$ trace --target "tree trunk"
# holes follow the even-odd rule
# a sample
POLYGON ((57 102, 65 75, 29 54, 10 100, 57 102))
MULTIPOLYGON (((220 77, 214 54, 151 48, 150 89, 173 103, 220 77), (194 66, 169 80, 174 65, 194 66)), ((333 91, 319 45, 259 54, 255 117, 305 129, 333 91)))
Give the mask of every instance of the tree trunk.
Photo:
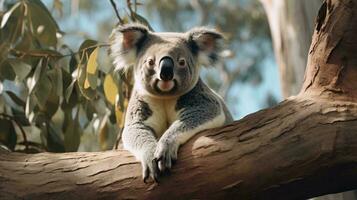
POLYGON ((318 10, 322 4, 323 0, 261 0, 267 14, 272 36, 273 44, 277 62, 279 67, 280 75, 280 80, 282 89, 282 93, 285 98, 296 94, 300 91, 303 80, 307 60, 309 45, 311 42, 311 36, 314 30, 314 21, 318 10))
MULTIPOLYGON (((300 89, 303 82, 305 67, 307 60, 309 44, 311 43, 311 35, 314 30, 314 22, 318 11, 324 0, 261 0, 267 14, 270 26, 276 58, 280 71, 280 79, 283 97, 286 97, 297 94, 300 89)), ((316 200, 357 200, 357 193, 353 191, 316 198, 316 200)))
POLYGON ((171 199, 222 199, 226 198, 245 199, 300 199, 349 190, 357 188, 357 59, 357 37, 357 2, 353 0, 328 0, 320 10, 310 51, 303 89, 298 96, 289 98, 273 108, 267 109, 248 116, 227 126, 203 132, 181 147, 178 162, 173 168, 171 175, 162 178, 160 184, 144 184, 141 179, 141 165, 125 150, 92 153, 74 153, 58 154, 44 153, 31 155, 16 153, 0 153, 0 199, 171 199))

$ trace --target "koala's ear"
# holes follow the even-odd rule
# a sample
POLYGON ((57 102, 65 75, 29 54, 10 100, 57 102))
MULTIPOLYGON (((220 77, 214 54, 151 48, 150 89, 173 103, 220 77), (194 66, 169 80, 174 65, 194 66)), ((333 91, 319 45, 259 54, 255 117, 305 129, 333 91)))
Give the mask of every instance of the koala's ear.
POLYGON ((223 41, 223 37, 221 33, 217 32, 216 30, 203 27, 198 27, 200 28, 195 28, 187 32, 188 36, 188 40, 191 50, 192 48, 193 53, 198 55, 198 61, 202 64, 206 66, 211 66, 217 62, 219 60, 220 56, 220 52, 222 48, 223 41))
POLYGON ((145 40, 148 36, 149 32, 148 28, 142 25, 138 24, 129 24, 125 25, 120 25, 114 29, 110 37, 111 44, 110 45, 110 54, 114 61, 114 65, 117 70, 126 70, 135 63, 137 53, 141 45, 145 40))

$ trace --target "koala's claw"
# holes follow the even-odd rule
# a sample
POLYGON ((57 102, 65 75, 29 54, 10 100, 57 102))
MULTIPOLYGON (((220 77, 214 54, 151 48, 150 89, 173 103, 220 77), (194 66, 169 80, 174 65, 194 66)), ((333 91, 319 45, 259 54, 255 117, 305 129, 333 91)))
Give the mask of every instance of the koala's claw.
POLYGON ((159 170, 163 173, 165 172, 169 172, 172 166, 172 165, 177 158, 177 155, 178 145, 174 143, 159 143, 159 144, 156 149, 154 156, 155 160, 156 159, 159 170))
POLYGON ((143 182, 146 184, 150 176, 155 182, 159 183, 159 179, 160 171, 157 162, 154 158, 154 153, 155 147, 151 149, 152 150, 146 152, 143 157, 141 161, 142 167, 142 172, 143 182))
POLYGON ((145 167, 143 175, 143 182, 146 183, 150 176, 156 183, 159 183, 159 174, 160 172, 156 163, 156 161, 155 163, 153 159, 152 163, 152 167, 151 168, 149 167, 145 167))

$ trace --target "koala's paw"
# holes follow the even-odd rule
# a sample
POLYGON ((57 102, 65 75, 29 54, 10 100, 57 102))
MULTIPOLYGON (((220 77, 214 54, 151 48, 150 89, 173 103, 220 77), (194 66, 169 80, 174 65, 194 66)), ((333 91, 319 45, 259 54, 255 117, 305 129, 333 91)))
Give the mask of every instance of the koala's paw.
POLYGON ((148 178, 151 177, 154 181, 158 183, 158 179, 160 171, 159 170, 157 163, 154 158, 154 154, 155 148, 154 148, 145 152, 141 161, 142 166, 142 170, 143 178, 144 183, 147 183, 148 178))
POLYGON ((158 143, 154 156, 154 159, 157 164, 158 167, 161 172, 164 172, 165 170, 169 171, 170 170, 172 165, 177 159, 177 153, 179 146, 179 144, 174 141, 162 140, 161 139, 158 143))

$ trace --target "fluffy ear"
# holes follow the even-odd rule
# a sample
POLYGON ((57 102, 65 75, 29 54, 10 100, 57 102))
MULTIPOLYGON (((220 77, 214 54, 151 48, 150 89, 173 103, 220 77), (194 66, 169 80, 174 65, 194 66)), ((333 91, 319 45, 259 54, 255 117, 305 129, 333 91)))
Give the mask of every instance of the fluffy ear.
POLYGON ((136 56, 139 49, 142 44, 147 37, 149 32, 148 28, 142 25, 138 24, 128 24, 126 25, 120 25, 115 28, 112 33, 110 37, 111 44, 110 45, 110 54, 114 61, 114 65, 117 70, 126 70, 135 63, 136 56))
POLYGON ((198 27, 200 28, 195 28, 187 32, 188 36, 188 40, 191 47, 194 53, 198 55, 198 61, 202 64, 206 66, 210 66, 217 62, 218 61, 220 57, 220 53, 222 46, 223 42, 223 38, 222 34, 213 29, 211 29, 203 27, 198 27))

